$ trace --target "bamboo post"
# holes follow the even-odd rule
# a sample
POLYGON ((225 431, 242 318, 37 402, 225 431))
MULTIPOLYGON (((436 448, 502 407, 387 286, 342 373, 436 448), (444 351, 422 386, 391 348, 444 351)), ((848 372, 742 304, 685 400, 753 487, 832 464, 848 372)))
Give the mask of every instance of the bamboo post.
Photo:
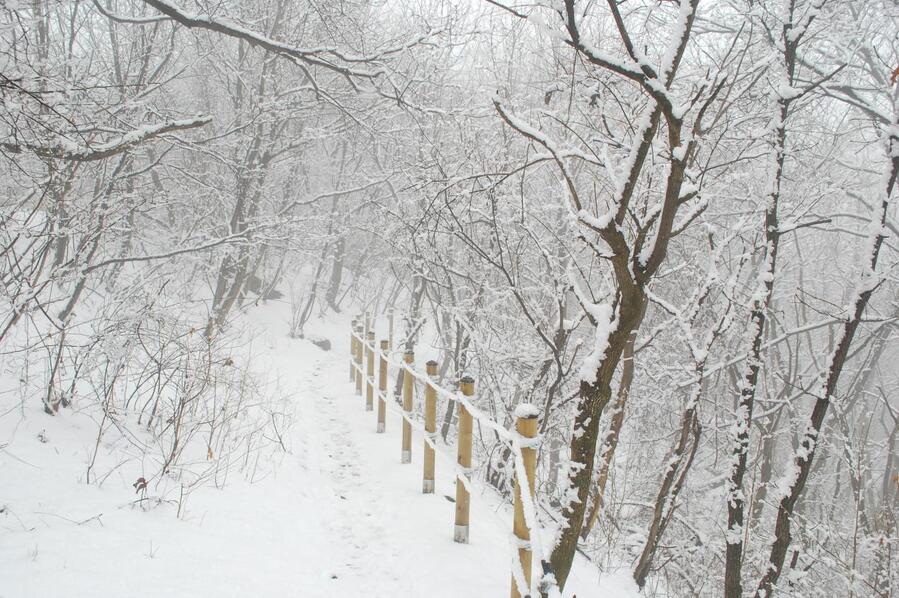
POLYGON ((356 348, 355 331, 357 323, 357 319, 353 319, 351 326, 351 343, 350 347, 351 353, 351 360, 349 372, 350 374, 350 381, 354 383, 355 377, 355 368, 353 362, 355 359, 356 348))
MULTIPOLYGON (((469 543, 469 524, 470 494, 464 483, 460 480, 460 476, 468 476, 471 467, 473 422, 472 417, 465 406, 460 401, 459 406, 458 437, 456 493, 454 541, 460 543, 469 543)), ((461 391, 464 396, 469 397, 474 395, 474 379, 466 375, 461 381, 461 391)))
POLYGON ((435 450, 428 442, 428 437, 433 442, 436 430, 436 391, 432 383, 437 374, 437 361, 431 360, 426 363, 426 371, 431 381, 425 386, 425 407, 424 411, 425 427, 425 439, 423 445, 424 460, 423 471, 423 483, 422 492, 427 494, 435 492, 435 450))
MULTIPOLYGON (((538 423, 538 415, 536 410, 532 405, 522 404, 516 408, 516 430, 522 441, 521 453, 525 471, 521 472, 516 465, 515 471, 514 514, 513 532, 518 539, 518 565, 523 573, 524 586, 529 595, 532 573, 532 552, 530 542, 530 531, 525 516, 522 498, 522 472, 526 477, 527 490, 531 499, 531 503, 534 504, 535 488, 536 448, 527 443, 537 437, 538 423)), ((511 598, 522 598, 514 571, 512 577, 511 598)))
POLYGON ((357 337, 355 351, 355 361, 356 365, 355 372, 355 394, 361 396, 362 394, 362 388, 363 374, 362 369, 363 343, 358 339, 362 337, 363 331, 362 324, 356 326, 356 335, 357 337))
POLYGON ((385 432, 386 422, 386 396, 387 388, 388 366, 386 358, 386 354, 389 349, 389 340, 381 340, 380 345, 381 355, 379 363, 379 394, 377 420, 377 433, 381 433, 385 432))
MULTIPOLYGON (((408 371, 404 371, 403 378, 403 411, 404 415, 402 427, 402 440, 401 463, 406 464, 411 463, 411 440, 412 436, 411 423, 407 418, 411 417, 413 398, 414 378, 408 371)), ((411 367, 414 362, 414 352, 410 349, 405 352, 404 357, 405 363, 411 367)))
POLYGON ((374 350, 373 350, 375 338, 374 332, 369 330, 366 337, 367 343, 365 348, 366 356, 367 371, 366 390, 366 411, 373 411, 374 379, 375 374, 374 369, 374 350))

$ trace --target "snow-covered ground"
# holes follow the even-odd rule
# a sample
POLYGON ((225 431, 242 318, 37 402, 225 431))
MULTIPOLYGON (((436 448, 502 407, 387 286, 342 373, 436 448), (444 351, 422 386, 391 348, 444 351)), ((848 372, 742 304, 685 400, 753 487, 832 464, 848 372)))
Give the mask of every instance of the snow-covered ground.
MULTIPOLYGON (((105 597, 389 596, 470 597, 507 596, 509 591, 511 510, 487 489, 477 489, 472 500, 470 545, 453 543, 453 465, 438 453, 436 494, 421 495, 422 439, 415 436, 412 465, 400 464, 400 419, 395 412, 389 415, 386 434, 375 434, 375 413, 367 412, 348 381, 348 340, 344 323, 319 324, 319 332, 331 339, 335 349, 324 352, 308 341, 287 338, 287 307, 267 305, 249 313, 250 327, 256 331, 251 368, 276 377, 292 404, 295 420, 284 441, 290 451, 270 476, 252 483, 236 478, 221 490, 208 486, 193 491, 178 519, 175 504, 163 503, 147 510, 137 505, 129 471, 115 471, 101 486, 84 484, 85 469, 96 444, 96 422, 76 410, 64 409, 57 418, 44 415, 36 398, 23 415, 6 403, 0 408, 0 598, 105 597)), ((626 572, 601 575, 586 561, 577 562, 565 595, 623 598, 636 594, 626 572)))

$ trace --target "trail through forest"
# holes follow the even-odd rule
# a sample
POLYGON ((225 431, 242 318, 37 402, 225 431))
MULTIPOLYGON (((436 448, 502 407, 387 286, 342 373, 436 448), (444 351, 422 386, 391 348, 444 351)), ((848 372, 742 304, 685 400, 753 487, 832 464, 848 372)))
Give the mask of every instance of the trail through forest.
MULTIPOLYGON (((375 418, 347 381, 348 341, 337 342, 332 351, 322 351, 308 341, 287 337, 280 306, 266 306, 251 314, 253 368, 278 379, 295 421, 283 440, 290 450, 269 477, 251 483, 235 479, 222 489, 197 488, 185 502, 179 520, 176 500, 138 503, 127 482, 137 464, 129 461, 99 487, 84 485, 84 461, 92 452, 95 429, 77 409, 52 418, 36 412, 20 422, 0 418, 10 443, 0 454, 0 479, 19 480, 15 488, 4 488, 0 540, 0 562, 4 563, 0 597, 55 596, 64 587, 68 596, 301 596, 498 596, 509 592, 511 510, 493 492, 479 487, 473 496, 471 544, 453 543, 453 465, 438 453, 436 494, 420 494, 422 438, 415 434, 412 465, 400 465, 400 417, 389 412, 386 434, 375 434, 375 418)), ((566 595, 627 597, 629 592, 628 570, 602 576, 586 561, 580 563, 566 595)), ((113 459, 122 440, 109 435, 99 458, 113 459)), ((325 330, 335 340, 344 323, 334 323, 325 330)))
POLYGON ((899 597, 899 145, 899 0, 382 0, 60 0, 0 1, 0 597, 509 596, 513 571, 520 590, 549 596, 674 598, 899 597), (387 431, 350 382, 350 346, 366 348, 365 373, 390 369, 387 431), (438 445, 436 493, 422 495, 424 455, 423 436, 438 445), (468 514, 468 490, 454 492, 457 472, 474 485, 468 514), (515 492, 516 477, 534 492, 515 492))

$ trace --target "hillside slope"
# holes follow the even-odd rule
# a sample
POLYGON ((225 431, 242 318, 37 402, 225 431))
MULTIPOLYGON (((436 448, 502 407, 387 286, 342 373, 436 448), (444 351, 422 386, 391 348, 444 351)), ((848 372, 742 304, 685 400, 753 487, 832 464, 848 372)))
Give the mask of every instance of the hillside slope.
MULTIPOLYGON (((323 596, 506 596, 509 590, 511 511, 490 492, 480 489, 472 499, 471 545, 453 543, 453 466, 438 454, 436 494, 420 495, 422 438, 415 436, 412 465, 400 465, 400 419, 390 414, 386 434, 375 434, 375 414, 366 411, 347 380, 347 340, 341 338, 342 325, 330 325, 322 330, 336 345, 333 351, 323 351, 306 341, 287 338, 284 307, 266 305, 250 315, 250 327, 258 333, 249 352, 252 368, 277 378, 293 412, 293 424, 282 440, 289 451, 269 476, 251 483, 236 477, 221 490, 207 486, 193 491, 177 518, 177 496, 150 506, 136 500, 129 464, 108 475, 101 486, 84 484, 85 470, 96 444, 96 422, 78 409, 62 411, 56 418, 43 415, 36 399, 22 411, 4 403, 0 420, 0 578, 1 598, 77 597, 323 596)), ((570 581, 568 595, 624 598, 633 592, 626 572, 602 577, 586 562, 580 563, 570 581)), ((112 459, 120 439, 105 440, 101 455, 112 459)))

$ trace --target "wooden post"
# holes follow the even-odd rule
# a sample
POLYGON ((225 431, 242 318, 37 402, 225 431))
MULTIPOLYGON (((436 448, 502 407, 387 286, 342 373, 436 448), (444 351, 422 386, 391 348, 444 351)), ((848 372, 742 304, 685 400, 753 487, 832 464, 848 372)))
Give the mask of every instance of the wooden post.
MULTIPOLYGON (((435 492, 435 449, 428 443, 427 437, 436 438, 436 390, 430 381, 425 388, 425 402, 424 415, 425 439, 423 445, 424 460, 423 471, 423 483, 422 492, 426 494, 435 492)), ((433 359, 426 363, 426 371, 432 383, 436 376, 438 364, 433 359)))
POLYGON ((371 330, 372 332, 372 320, 370 312, 365 312, 365 330, 366 336, 371 330))
POLYGON ((351 340, 350 349, 351 353, 350 368, 349 372, 350 374, 350 381, 354 383, 355 377, 355 369, 353 365, 353 361, 355 360, 355 334, 356 320, 354 319, 351 324, 351 340))
MULTIPOLYGON (((457 466, 461 471, 457 472, 456 487, 455 522, 454 541, 460 543, 469 543, 469 524, 470 494, 464 483, 458 477, 462 475, 467 476, 471 467, 473 422, 471 415, 463 404, 459 403, 457 466)), ((462 394, 468 398, 474 395, 474 379, 467 376, 462 378, 460 386, 462 394)))
POLYGON ((389 349, 389 340, 381 340, 380 345, 381 355, 379 363, 379 395, 377 421, 377 433, 381 433, 385 432, 386 422, 386 396, 387 388, 388 366, 386 358, 386 354, 389 349))
MULTIPOLYGON (((412 435, 411 424, 405 417, 411 417, 413 400, 414 378, 408 371, 404 371, 403 378, 403 407, 404 417, 402 427, 402 440, 401 463, 406 464, 411 463, 411 439, 412 435)), ((412 367, 414 361, 414 352, 411 350, 407 350, 404 355, 405 363, 412 367)))
MULTIPOLYGON (((362 396, 362 388, 363 374, 362 369, 363 343, 358 340, 356 341, 355 362, 357 367, 355 369, 355 389, 356 395, 362 396)), ((356 336, 360 338, 362 337, 363 331, 362 324, 356 326, 356 336)))
MULTIPOLYGON (((534 504, 535 488, 536 448, 532 446, 522 446, 521 450, 525 471, 521 472, 516 465, 515 471, 514 512, 513 532, 519 541, 518 554, 518 562, 523 573, 527 595, 529 595, 532 575, 532 551, 530 547, 530 530, 526 521, 522 497, 522 474, 526 475, 526 485, 532 504, 534 504)), ((516 430, 521 439, 525 441, 536 438, 538 427, 538 417, 536 409, 532 405, 520 404, 516 410, 516 430)), ((511 598, 522 598, 513 572, 512 581, 511 598)))
POLYGON ((366 411, 372 411, 374 407, 373 399, 374 391, 374 350, 373 350, 375 339, 374 331, 369 330, 366 338, 367 344, 365 348, 366 354, 367 371, 366 402, 366 411))

